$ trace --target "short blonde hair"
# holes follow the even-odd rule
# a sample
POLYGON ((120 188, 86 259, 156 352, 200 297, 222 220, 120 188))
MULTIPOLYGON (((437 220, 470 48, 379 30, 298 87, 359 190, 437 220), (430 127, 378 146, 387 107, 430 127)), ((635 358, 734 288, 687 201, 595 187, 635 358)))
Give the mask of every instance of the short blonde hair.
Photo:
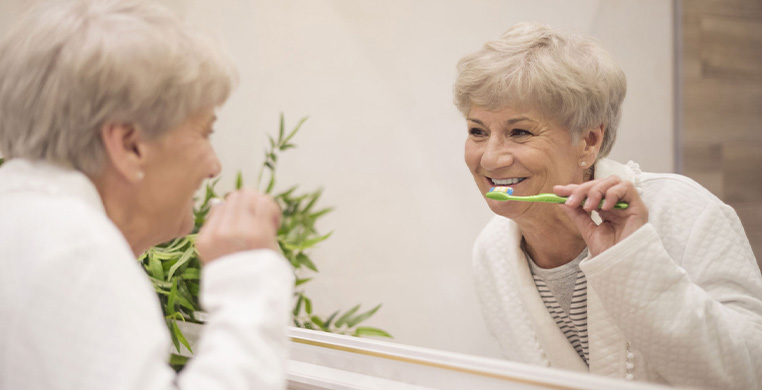
POLYGON ((453 90, 455 104, 465 117, 474 105, 494 110, 510 105, 538 110, 544 116, 566 127, 576 140, 583 129, 605 125, 605 133, 599 156, 605 157, 613 146, 621 116, 621 106, 626 93, 626 77, 621 69, 604 49, 591 39, 580 35, 555 31, 546 26, 533 23, 520 23, 512 27, 498 39, 487 42, 481 49, 462 58, 457 65, 457 77, 453 90))
POLYGON ((169 11, 149 2, 133 0, 90 0, 64 1, 58 0, 36 7, 26 14, 0 43, 0 149, 6 158, 23 158, 48 161, 60 165, 72 167, 90 175, 99 174, 104 162, 105 151, 99 133, 102 126, 108 122, 138 125, 150 138, 158 137, 200 108, 220 105, 226 100, 237 81, 237 72, 230 59, 207 38, 193 32, 169 11))

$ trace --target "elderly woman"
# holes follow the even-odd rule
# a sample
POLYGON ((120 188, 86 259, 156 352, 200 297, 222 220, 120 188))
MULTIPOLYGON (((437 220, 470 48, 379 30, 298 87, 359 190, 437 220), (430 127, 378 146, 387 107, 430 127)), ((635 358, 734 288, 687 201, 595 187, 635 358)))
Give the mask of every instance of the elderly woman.
POLYGON ((482 194, 494 186, 508 186, 518 196, 552 192, 569 198, 564 205, 486 200, 495 215, 474 243, 475 280, 486 320, 508 358, 523 362, 622 378, 684 386, 749 389, 762 387, 762 276, 735 211, 693 181, 680 175, 642 172, 635 163, 621 164, 606 158, 615 140, 626 88, 625 75, 606 52, 589 38, 557 32, 537 24, 519 24, 459 62, 454 101, 467 120, 468 132, 464 158, 482 194), (613 209, 615 202, 628 202, 627 209, 613 209))
POLYGON ((7 160, 0 172, 0 389, 266 389, 283 387, 286 332, 293 274, 278 252, 275 236, 281 214, 273 200, 250 191, 235 192, 213 211, 196 242, 204 264, 201 297, 210 316, 192 361, 178 377, 167 363, 171 343, 157 297, 135 256, 161 241, 189 233, 193 226, 192 209, 194 193, 203 181, 220 173, 220 164, 210 143, 216 108, 225 101, 237 77, 228 58, 166 11, 150 3, 118 0, 102 1, 53 2, 30 12, 0 44, 0 150, 7 160))

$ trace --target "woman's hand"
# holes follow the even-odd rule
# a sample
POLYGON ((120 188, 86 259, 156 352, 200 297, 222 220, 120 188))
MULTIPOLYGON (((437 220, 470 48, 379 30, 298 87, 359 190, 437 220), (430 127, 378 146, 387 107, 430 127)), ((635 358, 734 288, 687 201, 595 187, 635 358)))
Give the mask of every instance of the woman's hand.
POLYGON ((568 215, 576 225, 587 245, 591 255, 596 256, 624 239, 648 222, 648 210, 631 182, 622 180, 615 175, 608 178, 593 180, 577 185, 564 185, 555 186, 553 190, 556 195, 569 197, 563 206, 568 215), (602 220, 602 224, 598 225, 592 220, 590 213, 593 209, 597 211, 602 220), (613 209, 614 205, 622 200, 630 205, 625 209, 613 209), (602 199, 606 199, 601 207, 599 206, 602 199))
POLYGON ((277 203, 270 197, 249 189, 244 189, 230 193, 223 204, 214 205, 206 222, 199 232, 196 244, 198 252, 204 264, 208 263, 226 255, 242 251, 257 249, 268 249, 279 251, 279 246, 276 238, 281 219, 281 211, 277 203))

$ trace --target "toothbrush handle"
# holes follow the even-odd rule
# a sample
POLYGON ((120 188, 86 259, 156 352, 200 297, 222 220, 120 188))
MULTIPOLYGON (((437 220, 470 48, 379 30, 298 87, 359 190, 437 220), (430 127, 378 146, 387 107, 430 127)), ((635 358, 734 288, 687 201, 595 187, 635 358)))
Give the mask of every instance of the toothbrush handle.
MULTIPOLYGON (((566 203, 567 197, 558 196, 554 194, 549 193, 537 194, 539 195, 529 196, 525 197, 527 201, 531 201, 553 203, 566 203)), ((628 204, 625 202, 617 202, 614 207, 616 209, 624 209, 628 208, 628 204)), ((601 200, 599 207, 603 207, 602 206, 605 200, 601 200)), ((519 200, 518 198, 514 200, 519 200)))
POLYGON ((616 209, 627 209, 629 205, 628 203, 624 202, 617 202, 614 207, 616 209))
MULTIPOLYGON (((513 201, 534 202, 557 203, 565 203, 567 199, 566 197, 562 197, 551 193, 545 193, 528 196, 518 196, 510 195, 504 192, 496 191, 491 191, 486 194, 486 197, 492 199, 500 201, 513 201)), ((614 208, 619 209, 624 209, 628 208, 628 204, 624 202, 619 202, 615 204, 614 208)), ((604 200, 602 200, 599 207, 603 205, 604 200)))

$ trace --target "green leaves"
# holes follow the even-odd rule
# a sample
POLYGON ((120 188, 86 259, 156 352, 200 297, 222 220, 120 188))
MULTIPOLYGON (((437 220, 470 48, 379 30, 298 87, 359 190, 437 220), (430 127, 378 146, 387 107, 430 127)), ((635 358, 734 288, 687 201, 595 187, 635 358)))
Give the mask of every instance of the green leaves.
POLYGON ((341 316, 339 318, 336 322, 336 327, 340 327, 345 324, 348 320, 360 307, 360 305, 359 304, 354 307, 341 316))
POLYGON ((352 318, 346 320, 347 327, 351 328, 371 317, 381 307, 381 304, 380 304, 376 306, 376 307, 369 311, 352 318))
MULTIPOLYGON (((315 226, 318 218, 331 210, 326 208, 317 213, 313 213, 312 210, 322 194, 322 190, 300 195, 295 195, 298 187, 294 186, 274 197, 281 207, 283 213, 282 222, 278 232, 278 241, 283 254, 297 271, 303 267, 318 273, 318 268, 305 251, 330 237, 332 233, 320 235, 315 226)), ((302 281, 297 286, 306 282, 302 281)))
POLYGON ((156 256, 148 256, 148 260, 149 274, 150 275, 159 280, 164 280, 164 271, 162 267, 161 262, 156 256))
POLYGON ((180 372, 185 365, 189 360, 189 358, 179 355, 175 354, 171 354, 170 357, 169 363, 172 368, 177 372, 180 372))
POLYGON ((194 255, 195 257, 196 253, 195 248, 191 248, 190 250, 186 250, 177 261, 171 266, 169 270, 168 279, 171 279, 179 267, 181 267, 189 262, 194 255))
POLYGON ((180 330, 175 320, 170 320, 171 322, 173 341, 178 352, 180 351, 179 347, 176 341, 177 340, 188 349, 189 352, 193 353, 193 352, 189 343, 180 330))
MULTIPOLYGON (((299 255, 301 255, 303 250, 311 248, 316 245, 316 244, 325 240, 332 234, 332 232, 322 236, 318 237, 304 240, 296 243, 290 242, 283 242, 282 246, 290 250, 295 251, 300 251, 299 255)), ((315 268, 314 271, 318 271, 315 268)))
POLYGON ((209 212, 211 208, 210 200, 213 198, 220 198, 216 193, 214 188, 217 184, 221 178, 217 178, 206 183, 205 188, 205 194, 203 199, 201 203, 198 207, 194 209, 194 219, 195 225, 192 233, 197 233, 202 225, 203 225, 209 212))
POLYGON ((302 252, 299 252, 296 256, 295 261, 296 259, 296 265, 293 267, 298 268, 304 266, 311 270, 315 272, 318 272, 317 268, 308 256, 302 252))
POLYGON ((335 326, 338 328, 344 326, 351 328, 364 321, 369 318, 379 310, 381 306, 380 304, 368 311, 358 315, 354 314, 359 310, 360 306, 359 304, 345 313, 336 321, 335 326))
POLYGON ((195 312, 201 310, 198 298, 198 292, 200 288, 200 271, 201 263, 195 248, 195 233, 151 248, 140 256, 138 260, 144 267, 159 297, 175 348, 179 353, 181 344, 190 350, 189 343, 177 325, 176 321, 183 321, 198 322, 195 317, 195 312))
POLYGON ((328 332, 357 336, 392 337, 389 333, 380 329, 371 327, 355 327, 359 324, 373 316, 380 309, 381 304, 368 311, 357 314, 362 305, 356 305, 342 314, 340 311, 336 311, 327 317, 312 314, 312 305, 311 300, 305 296, 303 292, 295 293, 296 303, 293 313, 293 321, 296 326, 309 329, 320 330, 328 332), (304 315, 302 312, 302 303, 304 303, 304 315))
POLYGON ((352 335, 359 337, 366 336, 385 337, 390 338, 393 337, 388 333, 380 329, 375 328, 371 327, 357 327, 352 335))
POLYGON ((299 130, 304 122, 309 118, 306 117, 302 118, 293 130, 286 135, 285 132, 285 121, 284 116, 281 112, 277 142, 272 136, 268 135, 268 138, 270 146, 265 152, 265 160, 258 176, 257 187, 260 188, 265 169, 269 170, 270 178, 267 186, 264 192, 270 195, 275 185, 275 175, 278 158, 278 153, 295 147, 294 144, 289 143, 299 130))
POLYGON ((296 317, 298 316, 301 310, 302 304, 304 300, 304 296, 302 294, 298 294, 298 298, 296 303, 292 312, 293 316, 296 317))
POLYGON ((239 171, 236 176, 236 180, 235 187, 236 190, 240 190, 243 186, 243 183, 242 172, 239 171))

